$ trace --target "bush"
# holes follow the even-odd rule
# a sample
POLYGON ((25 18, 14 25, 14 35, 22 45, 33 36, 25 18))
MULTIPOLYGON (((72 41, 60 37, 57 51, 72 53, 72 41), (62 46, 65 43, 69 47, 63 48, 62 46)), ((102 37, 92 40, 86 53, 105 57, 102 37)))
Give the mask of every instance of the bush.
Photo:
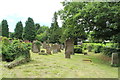
POLYGON ((111 48, 105 47, 103 49, 103 54, 107 55, 107 56, 111 57, 112 53, 119 52, 120 50, 115 48, 111 48))
POLYGON ((99 53, 102 52, 102 46, 97 45, 95 46, 94 47, 94 51, 95 53, 99 53))
POLYGON ((80 46, 74 46, 74 53, 82 53, 82 47, 80 46))
POLYGON ((8 46, 9 45, 10 45, 9 39, 5 37, 2 37, 2 45, 8 46))
POLYGON ((87 48, 87 44, 82 44, 83 50, 86 50, 87 48))
POLYGON ((19 40, 15 40, 10 44, 12 45, 6 45, 8 46, 4 45, 2 47, 2 55, 3 59, 1 60, 10 62, 20 57, 21 56, 25 58, 30 58, 30 55, 29 50, 30 50, 28 46, 28 44, 21 42, 19 40))
POLYGON ((94 45, 88 45, 87 50, 88 48, 88 52, 91 52, 94 47, 92 46, 94 45))

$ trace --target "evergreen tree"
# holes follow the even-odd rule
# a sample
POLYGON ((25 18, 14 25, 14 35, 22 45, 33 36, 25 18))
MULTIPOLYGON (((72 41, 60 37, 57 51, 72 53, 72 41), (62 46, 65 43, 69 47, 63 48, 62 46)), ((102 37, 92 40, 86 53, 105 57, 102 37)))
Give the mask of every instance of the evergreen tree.
POLYGON ((35 39, 36 35, 35 30, 34 23, 33 19, 29 17, 25 24, 24 32, 23 36, 24 40, 28 40, 33 41, 35 39))
POLYGON ((53 20, 51 24, 51 26, 49 32, 49 39, 51 43, 59 43, 60 35, 60 30, 57 20, 57 13, 55 11, 54 15, 53 20))
POLYGON ((40 28, 40 24, 36 23, 35 26, 35 30, 37 33, 40 28))
POLYGON ((22 39, 23 30, 23 26, 21 21, 19 21, 16 25, 16 27, 14 31, 15 31, 14 37, 18 39, 22 39))
POLYGON ((7 37, 9 37, 9 30, 7 20, 3 20, 1 24, 1 28, 2 36, 7 37))

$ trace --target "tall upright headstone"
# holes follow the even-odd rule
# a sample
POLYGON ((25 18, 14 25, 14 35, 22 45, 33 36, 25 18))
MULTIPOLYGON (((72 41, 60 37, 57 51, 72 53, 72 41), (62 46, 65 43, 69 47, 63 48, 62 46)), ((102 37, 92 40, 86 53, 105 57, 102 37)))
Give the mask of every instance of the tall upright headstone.
POLYGON ((112 53, 112 55, 111 59, 112 57, 111 62, 111 66, 118 66, 119 62, 118 55, 118 53, 112 53))
POLYGON ((42 46, 45 50, 47 45, 46 42, 43 42, 42 46))
POLYGON ((51 54, 51 48, 49 44, 46 45, 46 50, 47 54, 51 54))
POLYGON ((40 52, 40 45, 38 45, 34 42, 36 41, 33 41, 32 46, 32 51, 33 53, 37 53, 40 52))

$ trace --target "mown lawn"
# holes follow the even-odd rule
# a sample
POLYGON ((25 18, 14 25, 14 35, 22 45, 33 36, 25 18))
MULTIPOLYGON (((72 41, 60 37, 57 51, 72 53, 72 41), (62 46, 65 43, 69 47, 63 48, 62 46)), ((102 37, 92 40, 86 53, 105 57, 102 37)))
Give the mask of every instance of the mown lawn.
POLYGON ((101 55, 99 54, 94 54, 94 56, 91 52, 89 55, 78 54, 72 55, 72 58, 70 59, 65 59, 64 56, 63 52, 60 53, 51 55, 40 55, 33 53, 31 53, 31 57, 32 61, 28 63, 24 64, 23 64, 12 69, 8 69, 2 66, 7 62, 3 62, 2 61, 3 65, 0 65, 0 67, 2 67, 2 77, 5 78, 118 78, 118 68, 114 67, 111 67, 109 62, 103 61, 102 62, 101 58, 97 58, 101 55), (93 62, 86 61, 82 61, 85 59, 91 59, 92 61, 93 62))

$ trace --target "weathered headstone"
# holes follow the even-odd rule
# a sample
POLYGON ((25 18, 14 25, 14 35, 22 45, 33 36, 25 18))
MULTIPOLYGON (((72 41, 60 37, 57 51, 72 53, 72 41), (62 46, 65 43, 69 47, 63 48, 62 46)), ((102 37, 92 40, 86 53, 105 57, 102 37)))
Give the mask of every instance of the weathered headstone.
POLYGON ((51 54, 51 48, 49 44, 46 45, 46 50, 47 54, 51 54))
POLYGON ((74 54, 74 43, 73 39, 67 39, 65 43, 65 58, 70 58, 70 55, 73 54, 74 54))
POLYGON ((46 50, 41 50, 39 53, 39 55, 47 55, 46 50))
POLYGON ((30 43, 30 41, 28 40, 24 40, 25 43, 30 43))
POLYGON ((57 52, 61 52, 60 47, 60 45, 58 44, 56 44, 57 52))
POLYGON ((60 45, 60 49, 63 50, 64 48, 64 47, 61 43, 60 45))
POLYGON ((119 62, 118 55, 118 53, 112 53, 111 66, 115 66, 113 67, 118 66, 119 62))
POLYGON ((42 46, 45 50, 47 45, 46 42, 43 42, 42 46))
POLYGON ((55 43, 52 47, 53 53, 57 53, 58 52, 57 48, 57 45, 55 43))
POLYGON ((40 52, 40 45, 38 45, 34 42, 36 41, 33 41, 32 46, 32 52, 36 53, 40 52))

